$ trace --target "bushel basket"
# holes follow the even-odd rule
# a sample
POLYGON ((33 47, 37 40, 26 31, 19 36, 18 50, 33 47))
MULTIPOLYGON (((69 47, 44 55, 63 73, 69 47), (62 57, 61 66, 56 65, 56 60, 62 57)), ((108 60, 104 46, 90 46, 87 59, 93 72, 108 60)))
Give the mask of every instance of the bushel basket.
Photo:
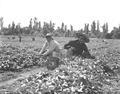
POLYGON ((49 58, 48 58, 46 66, 47 66, 47 69, 52 70, 53 70, 58 67, 60 63, 60 59, 56 57, 51 57, 49 58))

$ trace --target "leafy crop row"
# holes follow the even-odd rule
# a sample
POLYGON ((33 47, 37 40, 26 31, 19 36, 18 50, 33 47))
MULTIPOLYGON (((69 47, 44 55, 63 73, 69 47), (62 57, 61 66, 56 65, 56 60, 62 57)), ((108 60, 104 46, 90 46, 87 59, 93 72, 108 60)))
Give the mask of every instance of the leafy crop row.
MULTIPOLYGON (((11 85, 6 86, 6 90, 1 90, 1 92, 5 92, 8 94, 106 94, 106 92, 110 93, 114 93, 119 92, 119 87, 120 89, 119 82, 119 72, 120 68, 118 63, 120 58, 120 54, 118 50, 110 49, 106 50, 106 54, 102 54, 96 53, 96 59, 83 59, 79 57, 65 58, 63 60, 64 64, 60 66, 54 70, 49 70, 45 72, 40 72, 36 74, 30 76, 26 78, 20 79, 15 82, 11 85)), ((21 49, 17 47, 9 46, 2 46, 0 52, 0 62, 1 70, 11 70, 18 69, 18 70, 23 68, 28 67, 35 65, 40 66, 42 67, 44 60, 43 62, 36 53, 37 50, 28 51, 28 49, 21 49), (8 66, 6 67, 3 66, 8 66)))

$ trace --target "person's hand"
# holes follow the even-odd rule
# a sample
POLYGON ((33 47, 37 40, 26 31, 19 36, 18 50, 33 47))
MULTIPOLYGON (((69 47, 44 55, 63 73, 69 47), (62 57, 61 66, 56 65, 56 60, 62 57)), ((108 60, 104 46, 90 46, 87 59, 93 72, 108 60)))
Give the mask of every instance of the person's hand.
POLYGON ((71 48, 68 49, 71 50, 75 49, 75 47, 71 47, 71 48))
POLYGON ((40 57, 44 57, 44 55, 43 54, 39 54, 40 57))

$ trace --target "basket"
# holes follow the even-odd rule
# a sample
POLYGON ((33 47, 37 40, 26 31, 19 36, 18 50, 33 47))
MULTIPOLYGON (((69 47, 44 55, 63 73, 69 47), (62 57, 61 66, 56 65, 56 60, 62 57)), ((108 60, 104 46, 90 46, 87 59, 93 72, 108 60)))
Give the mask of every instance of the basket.
POLYGON ((46 66, 47 66, 47 69, 52 70, 53 70, 59 66, 60 64, 60 59, 56 57, 51 57, 49 58, 48 58, 46 66))

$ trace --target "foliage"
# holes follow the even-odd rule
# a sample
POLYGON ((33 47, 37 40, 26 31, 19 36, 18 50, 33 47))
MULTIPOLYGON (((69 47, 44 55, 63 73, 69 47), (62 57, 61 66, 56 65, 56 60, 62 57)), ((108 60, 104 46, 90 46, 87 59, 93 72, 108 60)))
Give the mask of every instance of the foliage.
POLYGON ((42 21, 38 21, 37 17, 31 18, 29 22, 29 25, 25 27, 21 27, 19 22, 17 25, 13 20, 12 24, 9 24, 8 27, 4 27, 3 25, 4 21, 3 22, 3 17, 1 17, 0 20, 1 20, 0 23, 0 34, 9 35, 40 35, 42 38, 46 33, 51 32, 55 35, 53 36, 66 37, 75 37, 75 32, 79 32, 79 31, 88 35, 89 37, 94 38, 103 38, 112 39, 110 38, 116 39, 120 39, 120 35, 119 30, 120 32, 120 26, 118 27, 114 27, 113 30, 109 31, 109 27, 107 22, 105 23, 101 26, 100 27, 99 21, 93 21, 92 24, 84 24, 84 28, 80 28, 80 30, 74 30, 74 28, 71 24, 70 27, 70 29, 68 29, 67 24, 66 26, 64 22, 62 22, 60 27, 55 28, 55 23, 51 22, 53 21, 48 22, 44 22, 42 27, 41 22, 42 21))
POLYGON ((4 25, 3 18, 3 17, 0 17, 0 32, 3 28, 3 23, 4 25))
POLYGON ((107 39, 112 39, 112 33, 108 33, 103 36, 107 39))
MULTIPOLYGON (((80 57, 63 58, 62 60, 63 64, 57 68, 53 70, 49 70, 45 72, 43 71, 25 78, 18 79, 17 81, 10 85, 5 86, 7 87, 2 91, 2 89, 0 92, 8 92, 8 94, 56 94, 101 94, 105 94, 105 92, 112 92, 112 94, 117 91, 117 83, 119 82, 119 78, 118 74, 120 71, 119 58, 120 60, 120 51, 110 48, 106 50, 107 49, 105 48, 99 48, 100 50, 102 49, 106 51, 100 51, 101 53, 100 55, 99 52, 94 49, 94 53, 93 53, 96 57, 96 59, 84 59, 80 57)), ((31 48, 34 50, 30 50, 29 47, 23 48, 18 47, 9 45, 5 45, 0 47, 0 62, 1 70, 6 71, 10 70, 14 71, 19 70, 23 68, 32 66, 36 65, 42 67, 46 66, 43 59, 40 59, 40 58, 37 53, 38 51, 39 53, 40 49, 31 48)))

